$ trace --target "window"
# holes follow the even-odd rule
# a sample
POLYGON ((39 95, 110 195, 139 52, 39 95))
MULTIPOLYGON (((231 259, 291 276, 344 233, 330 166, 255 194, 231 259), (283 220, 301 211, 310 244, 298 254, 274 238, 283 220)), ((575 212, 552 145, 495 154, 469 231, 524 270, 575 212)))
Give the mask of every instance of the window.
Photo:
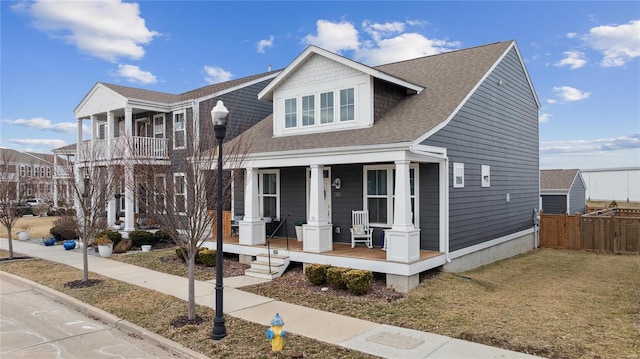
POLYGON ((320 93, 320 124, 334 123, 334 100, 333 96, 334 96, 333 92, 320 93))
POLYGON ((315 96, 312 95, 308 96, 302 96, 302 126, 310 126, 315 124, 315 105, 314 101, 315 96))
POLYGON ((45 177, 45 167, 40 167, 39 169, 40 173, 40 177, 45 177))
POLYGON ((20 167, 20 175, 21 177, 25 177, 26 173, 25 171, 25 167, 26 166, 22 165, 20 167))
POLYGON ((481 174, 482 178, 481 179, 482 187, 490 187, 490 166, 486 165, 482 165, 481 168, 481 174))
POLYGON ((166 197, 165 199, 166 187, 165 176, 156 174, 154 180, 154 196, 155 206, 157 210, 164 209, 166 208, 166 197))
POLYGON ((96 132, 97 138, 98 140, 102 140, 106 139, 107 129, 107 123, 105 122, 98 122, 97 127, 97 134, 96 132))
POLYGON ((154 125, 153 129, 155 138, 164 138, 165 136, 165 128, 164 121, 165 119, 164 114, 160 114, 162 115, 156 115, 153 117, 154 125))
POLYGON ((285 127, 288 128, 293 128, 297 126, 297 111, 296 100, 294 97, 293 99, 289 99, 285 100, 285 127))
POLYGON ((27 168, 27 176, 29 177, 33 177, 33 168, 30 166, 25 167, 27 168))
POLYGON ((50 178, 52 173, 51 171, 51 167, 47 167, 46 170, 46 176, 50 178))
POLYGON ((279 175, 278 171, 260 171, 258 176, 259 196, 260 213, 261 217, 279 218, 279 175))
MULTIPOLYGON (((389 226, 393 225, 393 215, 395 195, 395 165, 382 165, 380 166, 365 166, 365 173, 366 184, 365 195, 365 207, 369 212, 369 220, 372 225, 385 226, 389 226)), ((418 221, 417 204, 417 189, 416 184, 417 182, 418 164, 410 165, 410 189, 411 211, 413 215, 412 222, 417 225, 418 221)))
POLYGON ((185 117, 185 112, 179 112, 174 114, 174 149, 184 148, 186 145, 186 140, 185 117))
POLYGON ((186 175, 183 173, 175 173, 174 176, 174 187, 175 185, 174 196, 175 208, 176 212, 183 214, 186 213, 186 202, 187 198, 186 181, 186 175))
POLYGON ((350 121, 355 119, 355 105, 354 98, 355 100, 354 92, 354 88, 346 89, 340 91, 340 121, 350 121))
POLYGON ((453 163, 453 187, 456 188, 460 188, 464 187, 464 164, 462 163, 453 163))

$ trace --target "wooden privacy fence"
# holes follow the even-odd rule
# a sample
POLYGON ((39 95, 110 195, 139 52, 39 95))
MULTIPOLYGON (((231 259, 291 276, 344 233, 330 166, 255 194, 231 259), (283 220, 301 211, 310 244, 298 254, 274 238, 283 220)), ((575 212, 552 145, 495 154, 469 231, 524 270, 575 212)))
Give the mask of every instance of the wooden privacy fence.
POLYGON ((640 217, 622 217, 612 214, 564 215, 548 214, 542 213, 540 217, 540 246, 548 248, 578 249, 630 254, 640 254, 640 217))

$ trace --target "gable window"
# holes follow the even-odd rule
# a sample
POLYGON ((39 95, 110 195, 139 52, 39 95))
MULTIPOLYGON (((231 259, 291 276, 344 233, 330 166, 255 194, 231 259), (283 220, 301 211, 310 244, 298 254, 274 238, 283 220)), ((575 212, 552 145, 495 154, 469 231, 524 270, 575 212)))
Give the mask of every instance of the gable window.
POLYGON ((490 187, 490 166, 486 165, 482 165, 481 168, 481 181, 482 187, 490 187))
POLYGON ((340 90, 340 121, 350 121, 355 119, 355 97, 353 88, 346 89, 340 90))
POLYGON ((296 100, 297 99, 294 98, 290 99, 286 99, 285 102, 285 127, 288 128, 292 128, 297 127, 297 111, 296 100))
MULTIPOLYGON (((395 196, 395 165, 380 165, 378 166, 365 166, 365 191, 364 195, 365 199, 364 207, 369 211, 369 219, 371 224, 378 226, 389 227, 393 225, 393 216, 395 196)), ((410 194, 412 218, 412 223, 417 224, 418 214, 416 210, 417 206, 417 189, 416 185, 417 181, 418 165, 413 163, 410 167, 410 194)))
POLYGON ((260 214, 262 218, 270 217, 271 218, 279 218, 279 172, 271 170, 269 171, 259 171, 258 182, 259 191, 258 196, 259 196, 260 214))
POLYGON ((174 145, 174 149, 178 149, 186 147, 186 135, 185 112, 179 112, 174 114, 173 135, 174 145))
POLYGON ((453 163, 453 187, 456 188, 463 188, 464 186, 464 164, 462 163, 453 163))
POLYGON ((186 175, 183 173, 174 173, 174 196, 175 212, 182 214, 186 213, 186 202, 187 198, 186 183, 186 175))
POLYGON ((315 124, 315 105, 314 101, 315 95, 308 96, 302 96, 302 126, 310 126, 315 124))
POLYGON ((334 123, 334 100, 333 96, 334 96, 333 92, 320 93, 320 124, 334 123))
POLYGON ((164 121, 165 119, 164 114, 160 114, 162 115, 155 115, 153 118, 154 124, 153 128, 154 134, 154 138, 164 138, 165 136, 165 128, 164 121))

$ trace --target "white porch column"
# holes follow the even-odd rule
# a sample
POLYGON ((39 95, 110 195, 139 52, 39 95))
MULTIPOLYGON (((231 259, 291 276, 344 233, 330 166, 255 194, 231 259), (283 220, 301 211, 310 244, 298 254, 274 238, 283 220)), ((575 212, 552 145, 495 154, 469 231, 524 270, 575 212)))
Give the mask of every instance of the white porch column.
POLYGON ((125 213, 124 230, 128 232, 135 230, 134 215, 134 174, 133 170, 129 166, 125 166, 124 172, 125 178, 125 213))
MULTIPOLYGON (((76 188, 80 189, 84 187, 82 183, 82 177, 79 164, 83 160, 86 155, 82 153, 82 148, 83 134, 82 129, 83 123, 81 118, 77 118, 77 130, 76 153, 76 159, 74 163, 74 172, 75 176, 74 180, 76 184, 76 188)), ((74 199, 74 206, 78 215, 81 213, 80 200, 81 200, 78 195, 75 195, 73 201, 74 199)))
POLYGON ((260 217, 259 207, 258 170, 255 168, 246 168, 244 182, 245 186, 244 191, 244 218, 239 224, 239 244, 251 245, 264 244, 266 241, 266 227, 265 223, 260 217))
POLYGON ((107 130, 106 137, 107 145, 106 154, 108 159, 112 159, 114 154, 113 155, 112 139, 114 136, 114 130, 115 126, 114 119, 114 114, 112 111, 108 111, 107 114, 107 130))
POLYGON ((385 230, 385 236, 387 243, 387 260, 408 263, 419 259, 420 230, 415 228, 412 223, 411 204, 410 175, 409 161, 405 160, 400 160, 395 162, 396 167, 395 176, 396 183, 395 188, 394 222, 391 230, 385 230))
POLYGON ((323 179, 323 171, 324 167, 320 165, 310 165, 311 178, 310 182, 309 215, 307 219, 307 224, 303 226, 303 250, 309 252, 320 253, 332 250, 332 226, 328 222, 325 203, 325 194, 323 179))
POLYGON ((53 198, 54 206, 57 207, 58 205, 58 183, 59 181, 57 175, 58 170, 57 169, 57 163, 58 155, 54 153, 54 157, 53 172, 52 176, 53 180, 53 198))
MULTIPOLYGON (((124 118, 125 124, 125 136, 133 136, 133 127, 132 108, 127 106, 124 110, 125 114, 125 120, 124 118)), ((126 146, 127 148, 131 146, 126 146)))

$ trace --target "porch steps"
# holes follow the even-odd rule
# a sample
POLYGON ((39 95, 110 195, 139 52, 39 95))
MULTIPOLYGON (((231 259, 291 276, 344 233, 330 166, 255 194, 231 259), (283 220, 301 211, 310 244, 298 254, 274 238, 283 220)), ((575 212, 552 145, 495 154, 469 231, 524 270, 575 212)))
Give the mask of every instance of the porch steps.
POLYGON ((263 253, 256 256, 256 260, 252 261, 251 267, 245 270, 245 275, 252 277, 271 280, 281 276, 287 268, 290 262, 289 256, 285 256, 276 254, 271 254, 271 271, 269 271, 269 258, 268 253, 263 253))

